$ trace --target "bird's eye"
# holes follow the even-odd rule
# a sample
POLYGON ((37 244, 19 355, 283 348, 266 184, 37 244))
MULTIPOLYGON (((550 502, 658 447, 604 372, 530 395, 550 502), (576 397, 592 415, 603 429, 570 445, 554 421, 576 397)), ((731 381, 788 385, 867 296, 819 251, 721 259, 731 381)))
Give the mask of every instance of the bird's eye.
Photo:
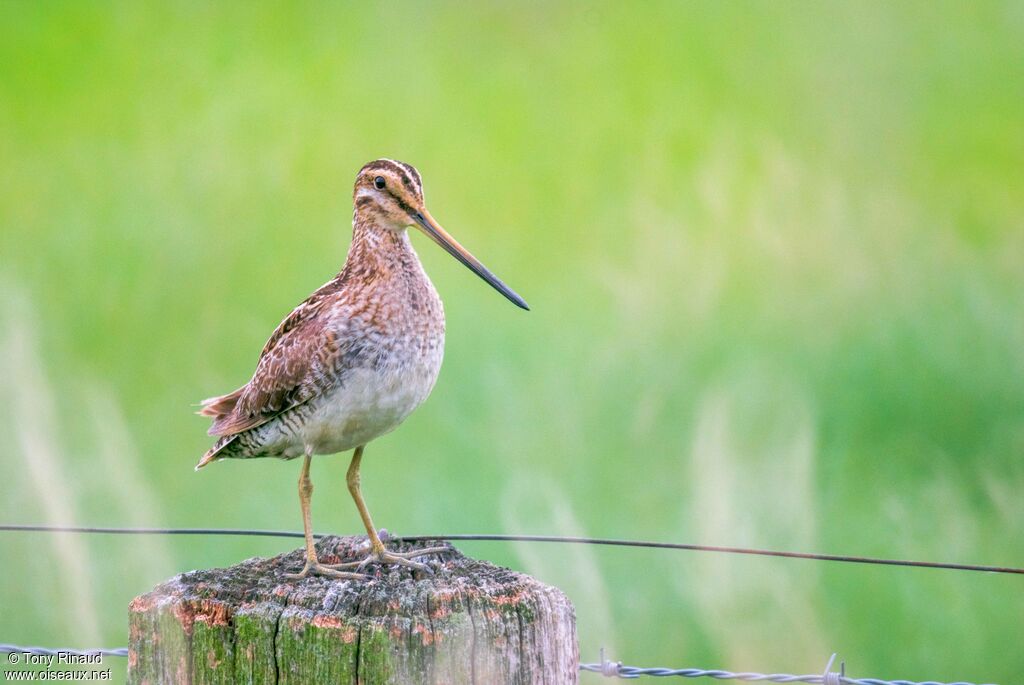
POLYGON ((381 190, 385 188, 385 179, 381 176, 377 176, 374 180, 375 187, 381 190))

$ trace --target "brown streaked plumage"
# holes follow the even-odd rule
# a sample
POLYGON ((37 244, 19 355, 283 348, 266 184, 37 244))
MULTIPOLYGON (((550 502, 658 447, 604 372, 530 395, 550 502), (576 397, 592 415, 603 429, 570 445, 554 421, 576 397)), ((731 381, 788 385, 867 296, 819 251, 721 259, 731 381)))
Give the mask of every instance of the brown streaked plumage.
POLYGON ((229 394, 204 400, 199 413, 214 419, 209 433, 219 438, 195 468, 223 458, 304 457, 299 484, 307 553, 306 565, 295 577, 315 573, 343 578, 363 577, 360 573, 342 572, 340 567, 364 566, 370 562, 393 563, 427 569, 410 558, 439 551, 434 548, 406 554, 388 553, 374 527, 359 488, 359 468, 365 443, 396 428, 430 393, 440 368, 444 343, 443 305, 414 251, 406 229, 414 225, 518 306, 528 310, 526 303, 447 234, 425 209, 421 177, 411 165, 381 158, 364 166, 357 176, 353 196, 353 239, 343 270, 293 310, 276 329, 264 347, 250 382, 229 394), (359 564, 320 565, 313 546, 309 501, 313 489, 308 470, 313 454, 328 454, 355 449, 346 479, 371 542, 371 554, 359 564))

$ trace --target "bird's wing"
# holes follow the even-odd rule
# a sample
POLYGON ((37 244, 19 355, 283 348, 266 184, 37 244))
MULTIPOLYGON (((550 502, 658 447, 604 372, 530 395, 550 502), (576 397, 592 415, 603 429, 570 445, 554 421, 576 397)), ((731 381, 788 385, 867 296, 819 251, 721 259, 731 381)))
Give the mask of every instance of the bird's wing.
POLYGON ((223 398, 214 398, 226 411, 215 418, 208 434, 219 436, 233 435, 259 426, 281 413, 297 407, 322 393, 329 383, 331 372, 349 347, 324 325, 323 318, 332 299, 330 295, 337 284, 334 280, 319 289, 282 321, 265 345, 252 378, 246 386, 223 398))

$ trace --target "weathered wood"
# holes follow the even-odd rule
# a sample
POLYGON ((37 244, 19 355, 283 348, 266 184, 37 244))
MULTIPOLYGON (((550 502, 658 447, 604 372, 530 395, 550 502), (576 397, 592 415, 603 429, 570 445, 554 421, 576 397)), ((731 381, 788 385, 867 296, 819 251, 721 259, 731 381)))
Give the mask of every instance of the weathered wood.
MULTIPOLYGON (((522 574, 466 557, 449 545, 450 552, 422 559, 435 572, 431 575, 398 567, 369 566, 370 581, 343 581, 314 577, 290 582, 282 574, 299 570, 304 562, 301 549, 269 559, 254 558, 230 568, 194 571, 177 576, 131 602, 128 682, 141 684, 174 683, 417 684, 576 684, 578 655, 573 607, 563 593, 522 574)), ((319 557, 325 564, 354 560, 366 554, 366 537, 328 537, 317 543, 319 557)), ((389 547, 404 552, 421 545, 392 541, 389 547)))

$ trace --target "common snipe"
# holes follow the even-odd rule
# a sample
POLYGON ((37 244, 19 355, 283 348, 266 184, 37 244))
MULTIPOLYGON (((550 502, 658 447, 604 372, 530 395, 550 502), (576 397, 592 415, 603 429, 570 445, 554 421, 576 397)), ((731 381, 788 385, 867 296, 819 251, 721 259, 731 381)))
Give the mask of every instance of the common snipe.
POLYGON ((442 363, 445 327, 442 303, 413 249, 407 229, 415 226, 519 307, 528 309, 527 303, 464 249, 431 216, 425 207, 420 174, 409 164, 381 158, 362 167, 354 185, 353 238, 343 270, 294 309, 276 329, 264 347, 251 381, 232 393, 203 401, 200 414, 214 418, 209 433, 219 438, 198 464, 197 469, 222 458, 304 457, 298 486, 306 544, 306 563, 295 579, 314 573, 341 578, 360 578, 364 575, 339 569, 360 568, 373 561, 427 569, 411 558, 440 551, 439 547, 401 554, 388 552, 378 535, 360 491, 360 464, 366 443, 396 428, 431 393, 442 363), (313 488, 309 473, 312 456, 354 449, 346 480, 371 542, 370 556, 359 562, 331 565, 319 564, 311 532, 310 499, 313 488))

